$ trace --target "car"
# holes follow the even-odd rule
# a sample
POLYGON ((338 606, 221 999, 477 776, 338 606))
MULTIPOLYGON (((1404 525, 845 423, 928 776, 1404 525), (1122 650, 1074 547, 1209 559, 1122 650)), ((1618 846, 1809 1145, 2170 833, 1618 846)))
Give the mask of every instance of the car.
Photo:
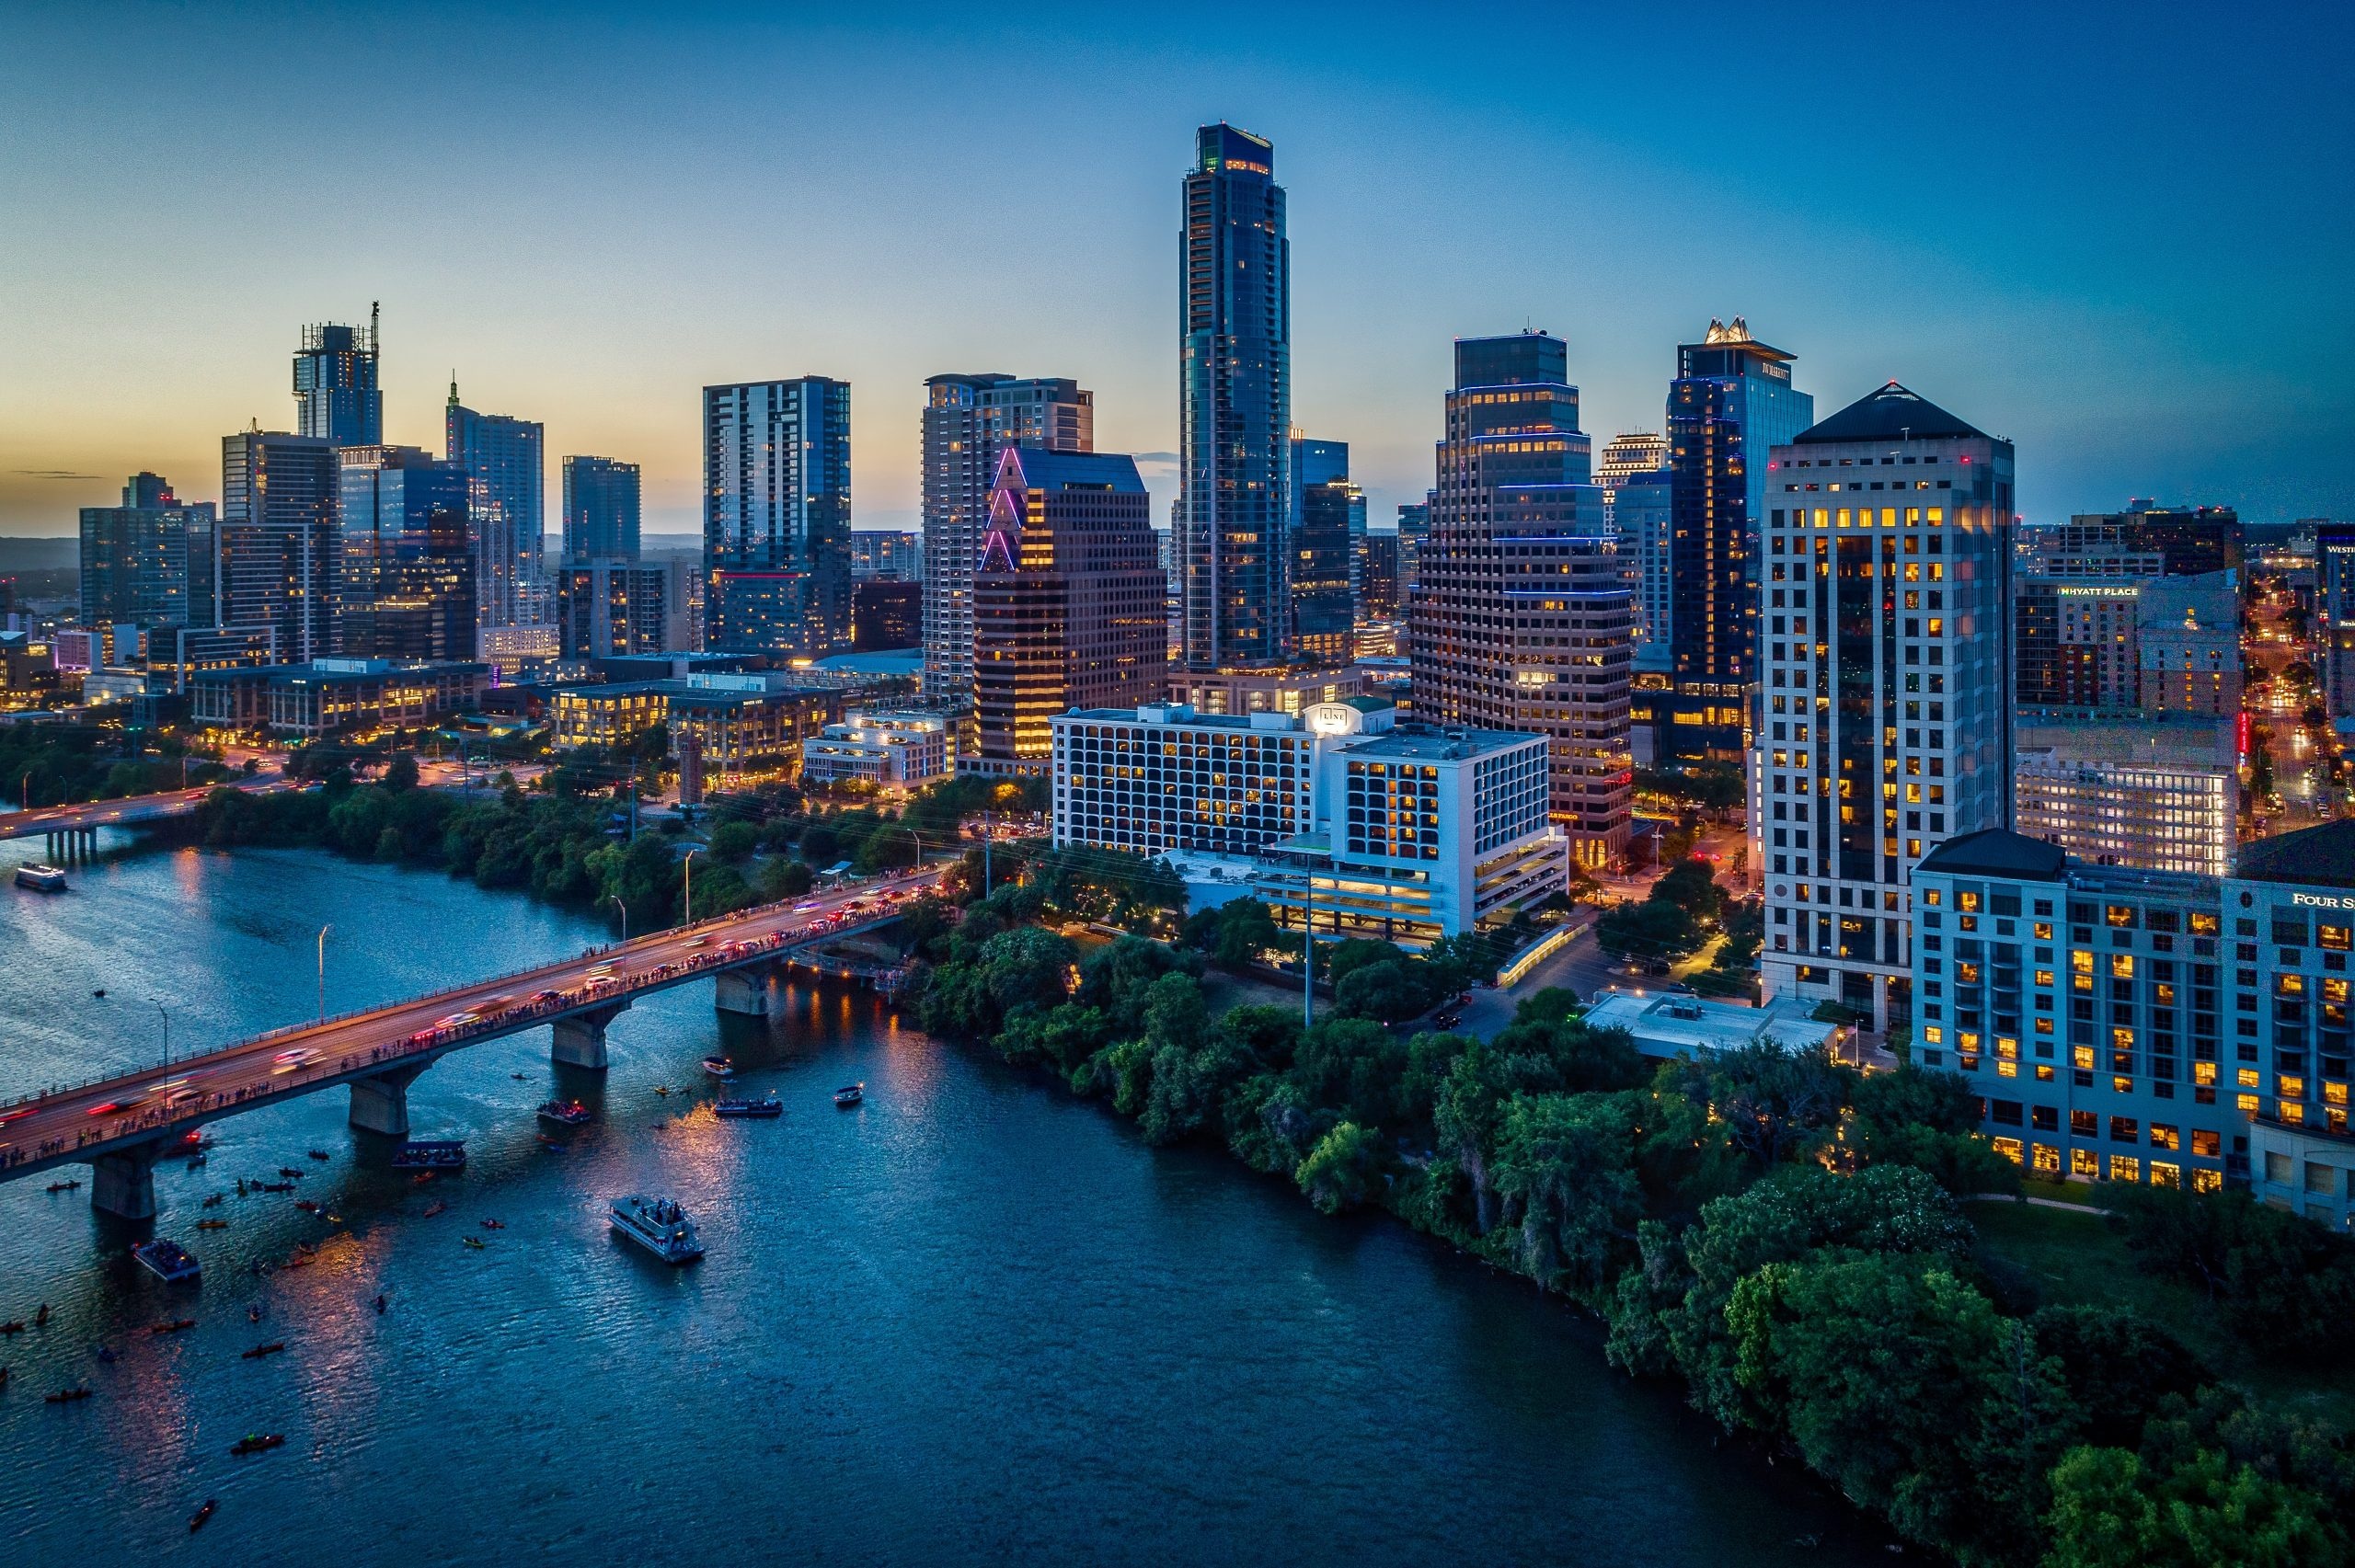
POLYGON ((690 938, 684 945, 690 949, 705 947, 710 944, 711 938, 707 933, 690 938))
POLYGON ((38 1106, 27 1106, 18 1109, 6 1112, 0 1112, 0 1126, 5 1126, 11 1122, 32 1115, 38 1106))
POLYGON ((201 1099, 204 1093, 202 1090, 190 1086, 176 1090, 166 1098, 167 1108, 177 1109, 201 1099))
POLYGON ((272 1075, 280 1075, 295 1071, 318 1059, 321 1053, 317 1049, 309 1047, 298 1047, 279 1053, 273 1059, 272 1075))
POLYGON ((821 906, 821 902, 812 900, 800 903, 794 906, 794 912, 805 912, 819 910, 821 906))
POLYGON ((461 1027, 477 1021, 478 1014, 469 1011, 463 1011, 446 1016, 435 1022, 433 1028, 445 1029, 461 1027))
POLYGON ((536 1004, 559 1000, 562 993, 555 989, 543 989, 533 993, 528 1000, 532 1003, 536 1004))
POLYGON ((144 1095, 133 1094, 120 1099, 105 1101, 92 1107, 87 1114, 93 1117, 121 1113, 133 1109, 144 1103, 144 1095))

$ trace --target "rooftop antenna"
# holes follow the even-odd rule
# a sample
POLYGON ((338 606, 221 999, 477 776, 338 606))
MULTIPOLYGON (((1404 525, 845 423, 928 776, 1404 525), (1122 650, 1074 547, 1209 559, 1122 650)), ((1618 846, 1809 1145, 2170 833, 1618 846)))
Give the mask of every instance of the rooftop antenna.
POLYGON ((380 302, 372 301, 369 350, 373 355, 377 351, 379 340, 379 318, 380 302))

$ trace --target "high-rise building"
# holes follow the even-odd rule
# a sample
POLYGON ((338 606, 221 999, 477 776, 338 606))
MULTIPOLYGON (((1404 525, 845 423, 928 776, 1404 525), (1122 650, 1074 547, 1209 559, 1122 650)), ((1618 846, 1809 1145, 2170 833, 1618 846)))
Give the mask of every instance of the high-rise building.
POLYGON ((1284 190, 1273 181, 1271 143, 1222 122, 1198 130, 1195 164, 1184 179, 1181 246, 1180 466, 1177 527, 1183 601, 1182 650, 1188 668, 1206 670, 1281 663, 1292 656, 1292 621, 1287 527, 1291 497, 1291 370, 1289 357, 1289 263, 1284 190))
MULTIPOLYGON (((2187 576, 2098 575, 2080 570, 2085 560, 2036 556, 2016 579, 2014 604, 2015 696, 2022 706, 2235 715, 2239 710, 2243 686, 2239 652, 2237 571, 2224 570, 2187 576)), ((2120 558, 2146 564, 2152 556, 2120 558)))
POLYGON ((684 652, 695 647, 694 611, 700 569, 684 558, 643 563, 615 556, 600 556, 563 563, 557 570, 557 598, 562 658, 575 659, 684 652))
POLYGON ((879 577, 855 582, 853 590, 854 620, 853 651, 860 653, 919 648, 921 645, 922 612, 922 585, 918 582, 879 577))
POLYGON ((181 503, 160 475, 143 472, 125 484, 121 507, 80 509, 80 621, 85 627, 116 622, 147 627, 210 626, 213 615, 213 544, 215 523, 213 503, 181 503))
POLYGON ((1673 599, 1671 577, 1673 495, 1669 444, 1664 435, 1636 431, 1613 438, 1596 464, 1595 482, 1604 487, 1606 512, 1620 541, 1622 562, 1628 574, 1635 602, 1636 668, 1640 671, 1666 673, 1670 669, 1673 629, 1673 599))
POLYGON ((1813 421, 1813 398, 1792 386, 1791 355, 1758 342, 1738 315, 1729 326, 1712 319, 1702 343, 1679 346, 1678 375, 1669 390, 1667 422, 1671 498, 1670 651, 1671 687, 1654 744, 1660 759, 1740 761, 1748 743, 1757 688, 1756 655, 1760 517, 1770 477, 1764 470, 1769 448, 1790 441, 1813 421))
POLYGON ((1349 445, 1343 441, 1310 440, 1294 433, 1290 440, 1292 494, 1290 536, 1294 652, 1302 658, 1321 662, 1345 661, 1350 657, 1359 591, 1357 542, 1366 532, 1366 503, 1363 492, 1349 481, 1349 445))
POLYGON ((1370 532, 1357 541, 1356 559, 1360 596, 1359 616, 1364 622, 1386 622, 1398 614, 1401 607, 1401 536, 1396 532, 1370 532))
POLYGON ((403 661, 455 661, 474 658, 477 622, 476 562, 470 545, 471 495, 476 482, 459 464, 433 459, 420 449, 393 445, 339 449, 341 555, 337 590, 337 652, 350 657, 403 661))
POLYGON ((224 438, 223 506, 216 536, 217 623, 221 627, 271 634, 276 658, 298 664, 336 652, 335 620, 341 548, 338 529, 339 472, 334 444, 325 437, 250 430, 224 438))
POLYGON ((454 378, 445 414, 445 459, 465 470, 470 480, 469 509, 476 550, 477 613, 484 626, 537 624, 545 620, 545 429, 541 424, 503 415, 480 414, 461 405, 454 378))
POLYGON ((911 530, 855 530, 853 535, 852 568, 855 581, 883 579, 919 583, 923 580, 922 533, 911 530))
POLYGON ((1906 888, 1913 866, 1945 840, 2013 821, 2013 712, 2009 681, 2014 450, 1892 382, 1771 450, 1765 563, 1761 596, 1765 708, 1754 755, 1753 853, 1766 868, 1767 948, 1761 965, 1765 993, 1837 1001, 1885 1028, 1910 1016, 1912 915, 1906 888))
POLYGON ((561 553, 567 563, 600 558, 636 562, 639 558, 641 533, 641 478, 639 465, 595 456, 575 455, 563 459, 563 514, 561 553))
POLYGON ((1008 447, 1027 446, 1055 452, 1093 452, 1093 395, 1064 377, 1021 379, 999 372, 936 375, 928 379, 922 427, 922 485, 925 670, 922 690, 932 700, 969 706, 972 689, 974 626, 973 578, 1000 457, 1008 447))
POLYGON ((1578 428, 1578 391, 1567 382, 1567 348, 1547 333, 1528 332, 1502 338, 1457 340, 1456 386, 1446 397, 1446 434, 1436 452, 1439 483, 1408 601, 1413 705, 1419 722, 1546 736, 1550 741, 1552 817, 1568 827, 1581 864, 1605 864, 1626 847, 1632 776, 1628 728, 1633 613, 1630 592, 1601 487, 1590 483, 1591 444, 1578 428))
POLYGON ((974 691, 982 772, 1044 773, 1051 750, 1050 719, 1070 707, 1128 706, 1161 700, 1167 672, 1163 577, 1156 562, 1147 493, 1130 456, 1061 452, 1017 447, 1003 452, 975 578, 976 635, 974 691))
POLYGON ((716 651, 821 657, 848 650, 851 639, 849 385, 828 377, 708 386, 703 391, 706 444, 705 561, 708 582, 705 612, 707 645, 716 651))
POLYGON ((2228 717, 2146 714, 2140 710, 2023 710, 2015 722, 2016 820, 2018 832, 2059 846, 2089 864, 2213 876, 2229 875, 2234 841, 2238 789, 2234 724, 2228 717))
POLYGON ((2235 510, 2228 507, 2165 508, 2139 499, 2117 514, 2074 514, 2069 523, 2035 530, 2033 540, 2039 554, 2067 556, 2149 555, 2157 557, 2163 575, 2195 575, 2239 568, 2244 557, 2243 530, 2235 510))
POLYGON ((377 309, 373 304, 368 328, 334 324, 306 326, 293 362, 293 389, 298 404, 298 434, 327 441, 331 446, 374 445, 382 442, 382 403, 378 377, 377 309))
POLYGON ((1429 491, 1422 502, 1398 504, 1396 510, 1396 527, 1400 542, 1399 589, 1401 610, 1407 604, 1409 592, 1417 578, 1420 547, 1430 528, 1431 513, 1437 493, 1429 491))

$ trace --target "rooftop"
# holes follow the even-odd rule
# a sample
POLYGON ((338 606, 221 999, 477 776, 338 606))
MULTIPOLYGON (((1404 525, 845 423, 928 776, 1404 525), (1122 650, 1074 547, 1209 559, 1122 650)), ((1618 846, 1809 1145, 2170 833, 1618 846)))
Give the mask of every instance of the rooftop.
POLYGON ((1594 999, 1584 1018, 1590 1028, 1625 1028, 1633 1037, 1639 1052, 1650 1057, 1703 1056, 1769 1040, 1793 1051, 1829 1043, 1838 1036, 1842 1026, 1812 1018, 1813 1004, 1792 996, 1780 997, 1760 1008, 1706 1000, 1679 992, 1656 993, 1607 991, 1594 999))
POLYGON ((1916 866, 1917 872, 2059 882, 2069 859, 2061 847, 2005 829, 1989 829, 1950 839, 1934 848, 1916 866))
POLYGON ((1983 432, 1893 381, 1825 418, 1794 438, 1794 443, 1801 445, 1963 438, 1987 439, 1983 432))
POLYGON ((2273 883, 2289 883, 2355 888, 2355 818, 2342 819, 2249 843, 2241 848, 2236 873, 2243 879, 2273 883))
POLYGON ((1432 761, 1467 760, 1543 740, 1543 737, 1526 733, 1414 727, 1397 728, 1349 743, 1343 748, 1351 759, 1432 761))
POLYGON ((1034 448, 1009 448, 1001 461, 998 482, 1004 484, 1009 475, 1018 475, 1025 488, 1040 491, 1086 490, 1139 494, 1145 489, 1132 458, 1126 454, 1054 452, 1034 448))

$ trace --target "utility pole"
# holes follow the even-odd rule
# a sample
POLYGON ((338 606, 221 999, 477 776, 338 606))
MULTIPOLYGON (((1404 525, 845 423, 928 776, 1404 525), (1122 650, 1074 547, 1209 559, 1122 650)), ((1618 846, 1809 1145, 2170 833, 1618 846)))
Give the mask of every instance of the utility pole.
POLYGON ((989 897, 992 889, 991 854, 994 839, 994 813, 985 809, 984 851, 984 867, 985 878, 984 896, 985 899, 989 897))
POLYGON ((1304 1027, 1314 1027, 1314 868, 1305 868, 1304 879, 1304 1027))
POLYGON ((324 995, 324 949, 326 939, 332 929, 331 925, 323 925, 317 937, 318 1018, 323 1023, 325 1016, 324 995))

